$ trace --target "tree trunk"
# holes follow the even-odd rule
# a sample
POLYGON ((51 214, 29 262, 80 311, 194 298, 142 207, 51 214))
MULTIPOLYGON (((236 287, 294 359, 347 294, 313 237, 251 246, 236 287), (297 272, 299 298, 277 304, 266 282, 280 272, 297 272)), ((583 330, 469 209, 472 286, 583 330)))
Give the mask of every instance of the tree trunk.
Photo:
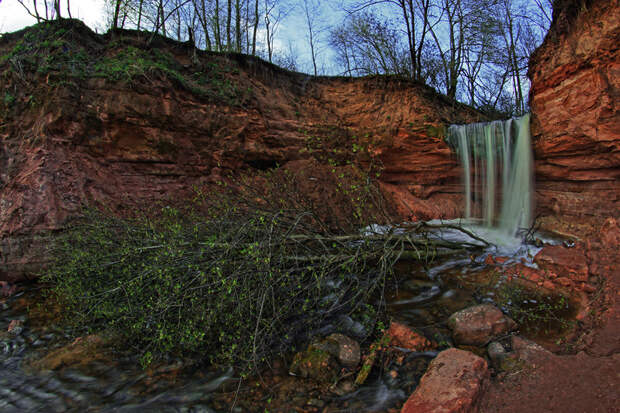
POLYGON ((33 4, 34 8, 35 16, 37 20, 37 22, 38 24, 41 20, 41 18, 38 12, 37 7, 37 0, 33 0, 33 4))
POLYGON ((416 55, 417 61, 416 66, 417 70, 416 79, 423 82, 422 73, 422 56, 424 45, 425 37, 428 30, 429 24, 429 17, 430 0, 422 0, 422 27, 420 41, 416 51, 416 55))
POLYGON ((242 42, 241 35, 241 9, 240 0, 236 0, 235 7, 235 14, 236 20, 235 18, 236 34, 236 52, 241 53, 242 51, 241 46, 242 42))
POLYGON ((227 3, 227 24, 226 28, 227 32, 227 50, 229 51, 232 49, 231 32, 232 8, 232 0, 228 0, 227 3))
POLYGON ((143 1, 145 0, 140 0, 139 2, 138 15, 137 29, 139 32, 141 28, 141 24, 143 5, 143 1))
POLYGON ((56 14, 56 19, 60 20, 61 19, 61 15, 60 0, 54 0, 54 7, 56 14))
POLYGON ((122 0, 116 0, 115 5, 115 7, 113 19, 113 28, 115 31, 118 27, 118 22, 120 11, 120 5, 122 0))
POLYGON ((256 55, 256 44, 257 32, 259 21, 259 0, 255 0, 255 16, 253 32, 252 49, 252 55, 256 55))
POLYGON ((178 10, 176 11, 177 23, 177 39, 178 41, 182 41, 181 25, 181 20, 180 11, 178 10))
POLYGON ((304 8, 307 26, 308 26, 308 36, 309 44, 311 52, 311 57, 314 71, 314 75, 317 76, 318 74, 316 59, 316 54, 314 38, 315 33, 314 32, 314 24, 312 16, 315 10, 310 10, 308 3, 309 0, 304 0, 304 8))
POLYGON ((205 36, 205 46, 207 50, 212 50, 212 45, 209 33, 209 29, 208 20, 206 14, 205 0, 201 0, 201 10, 198 10, 197 2, 195 1, 191 2, 193 3, 195 12, 203 29, 205 36))
POLYGON ((222 44, 221 38, 220 23, 220 19, 219 0, 215 0, 215 26, 214 31, 217 50, 221 51, 223 49, 222 44))
POLYGON ((159 8, 162 33, 163 36, 166 37, 167 33, 166 34, 165 17, 165 12, 164 7, 163 0, 160 0, 160 6, 159 8))
POLYGON ((403 13, 403 17, 405 22, 408 45, 408 49, 410 58, 411 73, 410 76, 414 78, 416 71, 416 58, 414 49, 415 47, 415 15, 411 14, 411 19, 410 19, 405 0, 400 0, 400 6, 403 13))
POLYGON ((266 9, 265 18, 265 27, 267 43, 268 55, 268 61, 272 63, 272 49, 270 31, 271 23, 269 18, 269 14, 266 9))

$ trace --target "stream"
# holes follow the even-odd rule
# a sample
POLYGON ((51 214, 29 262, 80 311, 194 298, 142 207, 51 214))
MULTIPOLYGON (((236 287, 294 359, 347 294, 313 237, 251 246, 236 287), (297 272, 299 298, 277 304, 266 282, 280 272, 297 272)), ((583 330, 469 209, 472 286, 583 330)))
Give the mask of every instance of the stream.
MULTIPOLYGON (((232 370, 212 371, 197 367, 182 369, 173 361, 158 369, 143 370, 131 355, 116 355, 111 359, 95 359, 69 366, 61 365, 50 371, 42 371, 34 367, 38 358, 70 342, 70 335, 49 325, 34 326, 28 318, 28 305, 34 305, 40 293, 35 283, 10 298, 0 300, 0 412, 64 412, 68 411, 125 412, 169 412, 270 411, 381 412, 400 407, 414 389, 436 352, 405 353, 399 362, 375 366, 367 382, 358 389, 339 390, 323 393, 301 386, 297 378, 286 377, 285 366, 278 377, 267 380, 275 399, 280 388, 299 386, 298 395, 282 405, 274 404, 270 409, 271 397, 261 397, 247 390, 248 382, 241 386, 232 370), (7 331, 12 320, 22 321, 11 332, 7 331)), ((508 263, 525 261, 529 265, 538 248, 518 244, 502 251, 493 246, 477 256, 458 255, 424 265, 417 263, 398 263, 396 270, 400 280, 398 288, 388 294, 387 306, 390 316, 413 327, 438 344, 440 350, 453 345, 446 321, 452 313, 478 303, 495 302, 499 279, 485 262, 488 254, 508 256, 508 263)), ((460 235, 445 233, 441 237, 455 237, 460 235)), ((547 239, 548 244, 560 241, 547 239)))

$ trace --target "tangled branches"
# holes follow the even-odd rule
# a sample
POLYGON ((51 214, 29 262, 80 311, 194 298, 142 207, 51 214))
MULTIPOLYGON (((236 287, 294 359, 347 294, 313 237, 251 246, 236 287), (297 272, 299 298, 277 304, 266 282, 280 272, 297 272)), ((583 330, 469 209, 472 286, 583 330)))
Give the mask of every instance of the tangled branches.
MULTIPOLYGON (((348 315, 359 321, 366 321, 371 332, 383 289, 395 262, 405 254, 415 252, 417 259, 425 259, 435 252, 437 245, 413 231, 385 231, 373 234, 336 232, 293 192, 281 180, 275 187, 258 190, 241 182, 233 188, 197 197, 195 208, 161 208, 157 214, 147 214, 131 219, 123 219, 91 209, 57 242, 54 253, 58 259, 46 276, 54 285, 54 291, 66 305, 72 321, 95 330, 110 329, 126 343, 134 345, 142 351, 144 361, 167 354, 191 354, 215 364, 231 364, 247 369, 260 365, 273 354, 289 349, 295 341, 337 316, 348 315)), ((358 186, 365 196, 356 199, 372 199, 371 189, 358 186)), ((365 219, 359 215, 358 225, 365 219)), ((287 178, 289 185, 296 180, 287 178)))

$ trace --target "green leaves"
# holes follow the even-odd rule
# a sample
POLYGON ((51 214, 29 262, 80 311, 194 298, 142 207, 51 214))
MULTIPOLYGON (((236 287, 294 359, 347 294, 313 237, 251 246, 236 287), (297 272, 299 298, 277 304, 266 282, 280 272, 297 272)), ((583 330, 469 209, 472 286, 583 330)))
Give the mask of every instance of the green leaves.
POLYGON ((86 210, 83 218, 56 241, 53 254, 57 259, 44 278, 54 284, 53 290, 66 306, 67 320, 77 326, 112 331, 123 345, 143 349, 141 364, 147 365, 157 358, 172 354, 195 357, 218 364, 239 366, 244 370, 251 369, 272 355, 288 348, 292 339, 299 339, 332 317, 350 313, 371 327, 376 315, 375 309, 368 303, 375 291, 379 291, 389 270, 368 263, 359 257, 376 254, 382 247, 372 243, 325 242, 320 240, 329 235, 315 223, 317 219, 308 211, 276 207, 271 211, 250 207, 236 193, 211 201, 207 208, 199 203, 186 208, 169 207, 123 219, 95 210, 86 210), (200 210, 209 210, 207 215, 201 215, 200 210))

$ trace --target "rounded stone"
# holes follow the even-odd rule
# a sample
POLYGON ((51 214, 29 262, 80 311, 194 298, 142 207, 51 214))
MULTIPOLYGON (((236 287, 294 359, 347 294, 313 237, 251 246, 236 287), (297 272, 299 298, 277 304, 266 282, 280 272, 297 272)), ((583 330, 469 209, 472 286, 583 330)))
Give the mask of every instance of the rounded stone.
POLYGON ((464 345, 480 346, 484 346, 490 341, 508 333, 516 328, 516 323, 511 319, 503 314, 500 309, 490 304, 480 304, 454 313, 448 320, 448 325, 452 331, 453 337, 456 343, 464 345))

